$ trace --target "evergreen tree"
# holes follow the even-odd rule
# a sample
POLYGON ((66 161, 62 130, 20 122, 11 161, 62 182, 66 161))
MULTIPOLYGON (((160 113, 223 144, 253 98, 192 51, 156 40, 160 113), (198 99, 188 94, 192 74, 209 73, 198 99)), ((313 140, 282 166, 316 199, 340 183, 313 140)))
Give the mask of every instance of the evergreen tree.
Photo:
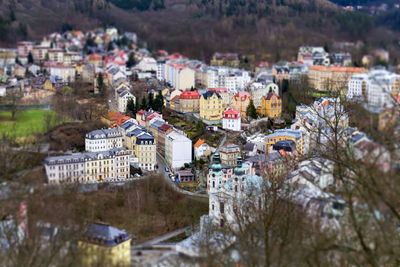
POLYGON ((143 110, 147 110, 147 102, 145 97, 143 97, 141 103, 140 108, 143 110))
POLYGON ((29 52, 28 57, 28 63, 31 64, 34 62, 33 57, 31 52, 29 52))
POLYGON ((136 63, 136 61, 135 56, 133 52, 132 52, 129 54, 128 61, 126 62, 126 66, 129 68, 133 67, 136 63))
POLYGON ((113 42, 112 41, 108 43, 107 51, 112 51, 114 49, 113 42))
POLYGON ((100 72, 97 78, 97 87, 99 91, 99 94, 100 92, 103 96, 105 93, 105 89, 104 91, 105 87, 103 78, 103 74, 101 73, 100 72))
POLYGON ((134 116, 135 115, 137 111, 136 112, 136 107, 135 103, 133 99, 129 99, 127 105, 127 110, 131 112, 134 116))
POLYGON ((153 93, 149 93, 148 96, 148 107, 154 110, 154 104, 153 93))
POLYGON ((247 117, 254 119, 257 119, 258 116, 257 111, 254 105, 253 100, 250 100, 250 102, 246 110, 246 113, 247 117))
POLYGON ((164 99, 162 95, 161 91, 159 91, 154 101, 154 110, 159 111, 157 112, 162 112, 163 104, 164 106, 164 99))

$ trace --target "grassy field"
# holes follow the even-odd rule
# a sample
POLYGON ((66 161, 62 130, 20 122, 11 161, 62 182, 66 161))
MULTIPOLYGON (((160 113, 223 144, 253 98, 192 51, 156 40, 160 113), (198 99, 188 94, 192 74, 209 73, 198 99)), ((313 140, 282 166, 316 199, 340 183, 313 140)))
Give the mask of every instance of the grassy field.
POLYGON ((30 136, 39 133, 43 133, 55 126, 56 126, 66 121, 61 118, 59 118, 55 112, 48 110, 26 110, 20 111, 15 115, 15 120, 12 120, 11 116, 11 112, 5 111, 0 112, 0 137, 6 136, 7 138, 16 137, 16 138, 21 137, 30 136))

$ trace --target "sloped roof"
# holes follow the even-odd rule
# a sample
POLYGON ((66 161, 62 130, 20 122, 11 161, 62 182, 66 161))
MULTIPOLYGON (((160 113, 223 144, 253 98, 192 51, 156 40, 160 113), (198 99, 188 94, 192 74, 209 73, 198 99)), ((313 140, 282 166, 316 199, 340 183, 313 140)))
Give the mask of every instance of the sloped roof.
POLYGON ((194 145, 195 147, 199 147, 204 143, 206 142, 202 139, 199 139, 194 145))

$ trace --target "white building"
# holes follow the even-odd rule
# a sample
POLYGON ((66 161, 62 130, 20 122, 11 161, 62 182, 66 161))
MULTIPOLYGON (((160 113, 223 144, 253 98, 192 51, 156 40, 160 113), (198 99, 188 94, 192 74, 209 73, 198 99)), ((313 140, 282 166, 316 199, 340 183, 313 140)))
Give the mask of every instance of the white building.
POLYGON ((157 63, 157 69, 156 76, 159 81, 164 81, 166 78, 166 65, 165 60, 158 60, 157 63))
POLYGON ((95 130, 90 132, 86 134, 85 141, 85 150, 89 152, 105 151, 123 147, 123 136, 121 132, 117 130, 113 129, 102 129, 100 130, 95 130))
POLYGON ((127 90, 123 90, 122 92, 117 94, 118 98, 117 100, 118 104, 118 111, 122 113, 125 113, 127 109, 127 105, 129 101, 130 100, 132 99, 134 103, 136 103, 136 99, 134 95, 130 92, 127 90))
POLYGON ((261 105, 261 98, 271 92, 276 93, 274 94, 279 95, 279 86, 271 81, 263 81, 261 82, 255 82, 250 85, 250 93, 252 96, 253 102, 256 107, 260 107, 261 105))
POLYGON ((137 65, 132 68, 135 70, 139 70, 143 72, 149 72, 153 71, 156 72, 157 70, 157 62, 154 58, 150 57, 145 57, 141 59, 137 65))
POLYGON ((208 176, 207 186, 209 189, 209 218, 212 224, 218 225, 223 229, 227 224, 232 229, 237 229, 237 216, 245 215, 246 211, 252 213, 264 207, 264 201, 263 194, 268 186, 268 182, 259 176, 246 175, 245 170, 242 165, 242 160, 239 156, 237 160, 237 165, 234 170, 234 173, 228 181, 224 181, 224 176, 218 154, 215 154, 213 163, 208 176))
POLYGON ((241 129, 241 113, 238 111, 232 108, 228 108, 223 114, 222 127, 224 129, 234 131, 240 131, 241 129))
POLYGON ((250 83, 251 79, 250 75, 248 71, 225 67, 209 67, 206 72, 207 73, 206 86, 208 88, 225 88, 229 91, 235 91, 242 90, 250 83))
POLYGON ((166 136, 165 141, 165 158, 168 164, 172 169, 176 169, 184 166, 185 163, 192 163, 192 141, 185 136, 175 131, 173 131, 166 136))
POLYGON ((130 171, 129 166, 129 152, 124 148, 117 148, 109 151, 92 152, 78 153, 70 155, 47 157, 45 160, 45 169, 49 185, 50 184, 66 183, 77 182, 92 182, 101 181, 107 178, 129 178, 130 171))
POLYGON ((64 82, 74 82, 75 80, 75 74, 76 72, 75 67, 68 65, 61 64, 59 63, 52 62, 48 64, 47 63, 46 67, 48 74, 50 74, 52 76, 58 76, 62 78, 64 82))
POLYGON ((378 112, 385 107, 389 108, 393 106, 393 101, 392 97, 398 97, 400 90, 400 75, 389 72, 383 69, 376 69, 371 71, 367 74, 359 74, 352 76, 348 83, 348 87, 347 98, 354 101, 362 101, 369 107, 378 112))

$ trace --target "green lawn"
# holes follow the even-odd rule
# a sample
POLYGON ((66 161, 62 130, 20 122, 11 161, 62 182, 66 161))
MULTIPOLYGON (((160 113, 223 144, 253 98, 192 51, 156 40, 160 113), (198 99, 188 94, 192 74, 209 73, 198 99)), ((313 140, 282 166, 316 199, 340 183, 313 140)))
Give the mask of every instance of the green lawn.
POLYGON ((11 120, 11 112, 7 111, 0 112, 0 137, 3 137, 5 134, 8 138, 13 137, 21 137, 30 136, 39 133, 43 133, 55 126, 56 126, 66 121, 56 115, 55 111, 45 110, 25 110, 17 112, 15 116, 15 120, 11 120))

